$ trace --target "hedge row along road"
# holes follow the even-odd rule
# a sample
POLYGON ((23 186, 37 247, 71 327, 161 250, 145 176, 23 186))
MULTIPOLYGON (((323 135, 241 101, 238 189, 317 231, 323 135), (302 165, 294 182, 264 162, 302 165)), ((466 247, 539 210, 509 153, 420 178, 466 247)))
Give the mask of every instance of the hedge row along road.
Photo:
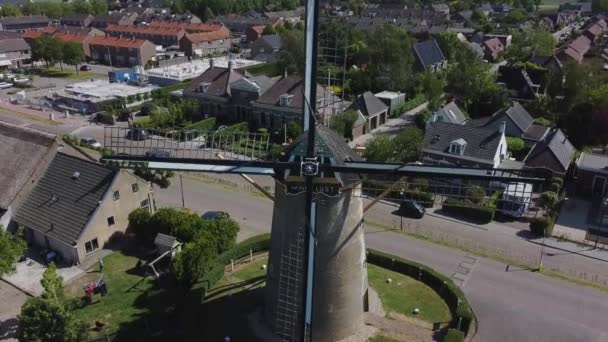
MULTIPOLYGON (((515 271, 505 272, 505 264, 480 257, 463 289, 479 320, 479 332, 476 340, 484 342, 505 341, 531 342, 588 341, 608 341, 608 326, 605 321, 608 310, 608 294, 536 273, 525 271, 515 271)), ((223 210, 228 212, 241 223, 241 232, 247 237, 270 231, 272 216, 272 202, 258 197, 247 196, 242 192, 232 191, 184 178, 185 199, 187 207, 201 213, 208 210, 223 210)), ((367 224, 366 229, 367 247, 427 265, 450 277, 467 255, 463 252, 401 235, 393 232, 384 232, 367 224)), ((174 182, 169 189, 156 191, 157 204, 162 205, 181 206, 181 195, 178 182, 174 182)), ((558 257, 546 257, 543 262, 550 263, 552 259, 579 262, 584 268, 592 265, 603 274, 608 274, 608 265, 575 255, 562 255, 558 257)), ((371 210, 369 220, 390 215, 391 209, 379 207, 371 210)), ((442 225, 454 230, 467 230, 476 235, 486 233, 473 228, 449 226, 456 223, 441 221, 442 225)), ((425 220, 440 220, 428 216, 425 220)), ((496 236, 498 240, 504 237, 496 236)))

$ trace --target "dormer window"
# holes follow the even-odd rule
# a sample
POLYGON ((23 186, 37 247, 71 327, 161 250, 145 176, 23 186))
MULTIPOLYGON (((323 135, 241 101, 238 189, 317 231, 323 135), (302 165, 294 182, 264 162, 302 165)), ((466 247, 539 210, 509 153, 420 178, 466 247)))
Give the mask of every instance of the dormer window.
POLYGON ((281 94, 280 97, 279 102, 280 106, 289 106, 290 103, 293 98, 293 95, 289 94, 281 94))
POLYGON ((210 83, 204 82, 202 83, 200 83, 198 87, 198 92, 201 93, 207 93, 208 89, 210 85, 210 83))
POLYGON ((449 153, 457 155, 463 155, 467 144, 465 140, 461 138, 451 142, 449 148, 449 153))

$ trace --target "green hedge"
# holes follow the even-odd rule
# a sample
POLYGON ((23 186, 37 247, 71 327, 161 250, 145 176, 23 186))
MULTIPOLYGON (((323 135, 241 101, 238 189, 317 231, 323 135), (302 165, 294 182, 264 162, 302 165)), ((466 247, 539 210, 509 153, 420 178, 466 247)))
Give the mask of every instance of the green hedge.
MULTIPOLYGON (((418 202, 422 205, 428 208, 432 207, 434 200, 433 194, 422 190, 428 188, 428 182, 423 179, 413 178, 408 186, 403 195, 403 199, 410 199, 418 202)), ((369 180, 364 180, 363 187, 366 194, 375 198, 390 187, 385 181, 369 180)), ((385 196, 386 200, 399 203, 402 196, 400 187, 395 187, 390 193, 385 196)))
POLYGON ((495 213, 495 209, 490 206, 479 205, 463 200, 452 198, 448 198, 443 203, 442 207, 443 211, 451 215, 460 216, 480 224, 483 224, 491 222, 495 213))
POLYGON ((434 197, 432 193, 419 191, 408 191, 404 193, 404 198, 407 199, 413 200, 417 202, 427 208, 429 208, 433 206, 434 197))
POLYGON ((463 292, 453 283, 451 279, 424 265, 403 259, 368 248, 367 262, 411 277, 422 282, 433 289, 447 304, 453 317, 450 323, 450 328, 457 328, 459 319, 463 319, 460 323, 460 328, 466 335, 470 326, 474 319, 474 314, 463 292))
POLYGON ((425 102, 426 102, 426 97, 422 94, 418 94, 413 98, 404 103, 401 107, 400 110, 401 113, 408 111, 417 107, 425 102))
POLYGON ((96 116, 97 121, 104 124, 113 125, 115 124, 115 119, 113 114, 112 113, 102 112, 98 112, 96 116))
POLYGON ((443 342, 462 342, 465 340, 465 336, 463 332, 456 329, 448 329, 448 331, 446 335, 443 340, 443 342))
POLYGON ((242 122, 226 127, 223 132, 249 132, 249 124, 246 122, 242 122))
POLYGON ((193 129, 198 130, 202 132, 206 132, 213 131, 215 127, 216 123, 216 118, 212 117, 199 121, 195 122, 186 126, 187 129, 193 129))
POLYGON ((200 296, 200 300, 204 299, 206 292, 214 286, 224 275, 225 266, 229 263, 231 259, 238 259, 249 255, 250 249, 254 253, 268 250, 270 245, 270 233, 252 237, 241 242, 229 250, 221 254, 216 258, 212 267, 199 281, 197 285, 193 289, 201 291, 200 296))
POLYGON ((535 235, 539 236, 543 236, 543 234, 548 237, 552 235, 552 233, 554 226, 554 220, 550 217, 546 217, 543 216, 539 217, 535 217, 531 219, 529 226, 531 232, 535 235))

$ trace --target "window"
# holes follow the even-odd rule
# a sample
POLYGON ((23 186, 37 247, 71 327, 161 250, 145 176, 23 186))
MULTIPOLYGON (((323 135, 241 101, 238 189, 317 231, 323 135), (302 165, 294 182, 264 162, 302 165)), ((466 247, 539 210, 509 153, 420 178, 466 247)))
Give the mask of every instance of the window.
POLYGON ((133 183, 135 184, 132 184, 132 191, 134 192, 138 192, 139 188, 137 183, 133 183))
POLYGON ((449 153, 453 154, 462 155, 463 155, 467 144, 465 140, 461 138, 462 139, 458 139, 451 142, 449 148, 449 153))
POLYGON ((112 226, 116 223, 115 222, 114 216, 110 216, 112 217, 108 217, 107 220, 108 226, 112 226))
POLYGON ((150 202, 149 204, 149 199, 146 199, 140 202, 140 208, 149 208, 150 202))
POLYGON ((86 254, 89 254, 94 251, 98 249, 99 247, 97 238, 94 239, 85 243, 85 246, 86 254))
POLYGON ((113 198, 115 201, 119 199, 120 198, 120 194, 119 191, 114 191, 113 196, 113 198))
POLYGON ((450 153, 455 154, 461 154, 461 146, 457 144, 454 143, 450 145, 450 153))

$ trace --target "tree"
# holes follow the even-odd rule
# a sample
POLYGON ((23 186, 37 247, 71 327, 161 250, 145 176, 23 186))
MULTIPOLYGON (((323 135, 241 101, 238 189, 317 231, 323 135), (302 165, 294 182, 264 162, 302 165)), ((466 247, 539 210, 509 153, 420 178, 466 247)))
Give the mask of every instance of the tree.
POLYGON ((520 8, 516 8, 511 11, 508 15, 504 17, 504 21, 508 23, 523 23, 527 18, 527 12, 520 8))
POLYGON ((73 65, 75 67, 77 75, 79 74, 79 70, 78 65, 85 61, 85 57, 82 45, 72 42, 67 42, 62 44, 62 54, 63 62, 69 65, 73 65))
POLYGON ((21 238, 20 233, 13 235, 6 231, 0 224, 0 277, 6 275, 13 273, 16 269, 15 264, 18 259, 23 255, 27 247, 25 241, 21 238))
POLYGON ((305 66, 304 39, 303 31, 297 30, 283 30, 280 34, 283 41, 283 46, 279 54, 277 64, 280 70, 285 70, 291 74, 295 73, 299 75, 303 75, 305 66))
POLYGON ((149 210, 142 208, 138 208, 133 211, 129 214, 128 219, 129 223, 128 228, 134 232, 136 236, 145 240, 147 239, 150 240, 154 239, 155 235, 152 235, 156 232, 149 233, 149 227, 151 222, 152 216, 149 210))
POLYGON ((266 25, 262 33, 264 35, 271 35, 276 34, 276 31, 272 25, 266 25))
POLYGON ((592 9, 594 13, 608 12, 608 0, 592 0, 592 9))
POLYGON ((213 262, 217 255, 217 247, 213 238, 207 234, 200 234, 195 241, 187 243, 183 246, 182 250, 172 262, 172 270, 174 275, 184 294, 188 292, 207 271, 213 266, 213 262))
POLYGON ((19 341, 38 342, 78 342, 84 337, 85 329, 83 323, 75 318, 61 303, 41 297, 35 297, 27 300, 21 309, 21 313, 18 318, 19 320, 18 337, 19 341))
POLYGON ((50 2, 39 2, 35 4, 40 7, 40 11, 46 15, 50 18, 54 19, 58 19, 62 17, 64 14, 64 7, 58 2, 54 2, 48 1, 50 2))
POLYGON ((6 17, 15 16, 22 16, 22 12, 19 9, 19 8, 14 5, 10 4, 3 4, 0 10, 0 16, 6 17))
POLYGON ((424 94, 428 102, 428 108, 433 111, 439 108, 441 104, 445 86, 446 84, 445 80, 442 74, 430 71, 426 71, 417 75, 417 92, 424 94))
POLYGON ((456 55, 459 49, 465 48, 464 44, 458 39, 456 34, 452 32, 442 32, 434 36, 440 48, 444 55, 448 60, 450 62, 454 62, 456 58, 456 55))
POLYGON ((472 203, 477 204, 481 204, 486 194, 482 187, 477 186, 474 186, 466 188, 465 193, 465 198, 472 203))
POLYGON ((167 188, 170 184, 170 180, 174 175, 173 171, 151 170, 147 168, 138 167, 134 171, 135 175, 139 176, 145 180, 153 183, 163 188, 167 188))
POLYGON ((403 163, 412 162, 418 160, 420 156, 422 141, 422 133, 420 129, 410 127, 405 130, 392 139, 386 135, 376 135, 366 146, 364 156, 368 161, 383 162, 398 162, 403 163))
POLYGON ((558 194, 554 192, 550 191, 547 191, 542 193, 540 198, 540 202, 539 204, 544 207, 548 210, 550 210, 554 208, 558 201, 558 194))
POLYGON ((93 13, 92 4, 87 0, 73 0, 71 3, 74 12, 77 13, 86 13, 91 14, 93 13))
POLYGON ((393 157, 393 145, 390 137, 386 135, 380 134, 374 136, 366 145, 363 157, 368 161, 373 162, 385 162, 391 160, 393 157))
POLYGON ((40 281, 44 291, 42 295, 42 298, 55 301, 56 303, 60 303, 60 299, 62 295, 61 290, 63 286, 63 278, 57 274, 57 269, 54 263, 52 261, 43 274, 40 281))
POLYGON ((358 114, 353 111, 345 111, 332 116, 330 123, 330 128, 341 134, 345 138, 351 140, 353 139, 352 132, 354 125, 358 118, 358 114))
POLYGON ((240 229, 239 225, 236 221, 229 217, 222 217, 214 219, 208 220, 203 220, 203 224, 201 234, 205 234, 205 236, 211 237, 214 239, 214 243, 217 249, 217 254, 220 254, 232 248, 236 243, 236 239, 240 229))
POLYGON ((63 43, 57 39, 49 35, 45 34, 38 38, 34 40, 32 46, 32 60, 37 61, 44 60, 46 64, 47 68, 51 65, 62 61, 63 55, 63 43))
POLYGON ((525 142, 520 138, 516 137, 506 137, 507 143, 507 147, 508 151, 514 154, 516 154, 520 152, 526 148, 525 142))
POLYGON ((525 61, 529 59, 530 56, 534 54, 547 56, 552 55, 556 42, 551 32, 545 30, 541 28, 536 28, 536 29, 524 32, 516 31, 512 33, 513 37, 512 40, 513 42, 506 52, 505 58, 512 63, 525 61))
POLYGON ((413 85, 413 70, 414 58, 412 52, 412 47, 413 41, 406 31, 396 26, 386 24, 378 27, 369 34, 367 42, 370 64, 368 65, 369 75, 371 80, 372 90, 385 90, 385 89, 405 91, 411 89, 413 85))

